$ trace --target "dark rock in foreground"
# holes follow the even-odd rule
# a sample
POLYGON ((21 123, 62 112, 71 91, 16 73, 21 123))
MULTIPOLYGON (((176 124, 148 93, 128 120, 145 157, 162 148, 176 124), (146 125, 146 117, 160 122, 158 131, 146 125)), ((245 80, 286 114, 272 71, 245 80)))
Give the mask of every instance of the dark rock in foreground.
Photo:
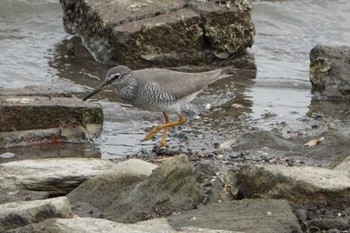
POLYGON ((86 202, 102 210, 107 218, 119 222, 135 222, 163 216, 168 216, 173 214, 190 210, 197 207, 204 197, 204 193, 199 184, 192 175, 192 166, 187 160, 186 156, 180 156, 165 162, 155 169, 148 178, 132 173, 107 174, 88 180, 67 196, 73 205, 81 204, 77 202, 86 202), (97 195, 92 195, 91 190, 97 195))
POLYGON ((291 208, 286 200, 271 200, 257 199, 253 200, 249 199, 238 201, 228 201, 220 203, 209 204, 187 212, 181 215, 176 215, 167 218, 171 226, 175 228, 183 227, 187 226, 226 230, 246 232, 273 233, 271 232, 295 233, 302 232, 297 220, 291 208))
MULTIPOLYGON (((48 193, 54 196, 64 194, 71 191, 67 196, 71 205, 70 207, 66 198, 62 198, 67 215, 50 215, 42 214, 42 203, 50 203, 51 199, 38 201, 5 203, 0 206, 0 226, 6 224, 6 232, 112 232, 115 228, 120 232, 215 232, 219 233, 238 232, 300 232, 297 217, 304 230, 315 227, 321 230, 336 228, 341 230, 349 228, 348 208, 350 203, 349 188, 349 156, 332 169, 306 166, 300 167, 291 167, 279 165, 255 164, 245 165, 238 171, 222 169, 220 163, 211 167, 207 164, 196 166, 195 177, 193 173, 193 167, 184 154, 164 162, 159 166, 139 160, 131 159, 117 164, 110 161, 94 159, 61 159, 27 160, 0 164, 0 202, 47 198, 48 193), (23 218, 13 220, 10 216, 37 216, 16 225, 12 223, 23 218), (155 219, 133 224, 124 224, 119 222, 135 222, 155 217, 155 219), (210 191, 204 206, 204 191, 210 191), (256 199, 231 200, 237 198, 264 198, 256 199), (76 218, 66 219, 71 217, 70 208, 76 218), (295 217, 290 205, 295 209, 295 217), (166 217, 159 219, 160 215, 166 217)), ((212 159, 210 165, 216 162, 212 159)))
POLYGON ((247 47, 251 47, 255 33, 253 24, 250 16, 251 6, 248 1, 208 1, 184 0, 146 1, 142 2, 128 1, 79 0, 75 1, 65 0, 60 0, 64 13, 64 22, 67 29, 83 38, 85 44, 98 60, 106 62, 111 61, 129 66, 133 69, 154 66, 174 66, 211 64, 215 62, 223 62, 229 58, 234 58, 243 53, 247 47))
POLYGON ((126 222, 135 222, 152 218, 171 215, 177 213, 187 211, 197 207, 200 204, 204 197, 204 193, 198 182, 194 178, 192 175, 192 165, 187 161, 187 157, 183 155, 184 156, 179 156, 164 163, 154 170, 150 176, 144 181, 138 184, 131 186, 122 192, 109 208, 106 211, 106 217, 119 221, 126 222))
POLYGON ((244 233, 242 232, 220 230, 206 229, 194 227, 187 227, 174 229, 168 224, 167 220, 162 218, 145 221, 134 224, 127 224, 119 223, 111 221, 105 219, 91 218, 79 218, 69 219, 56 218, 50 219, 41 222, 27 225, 27 226, 6 231, 6 233, 18 233, 41 232, 45 229, 45 233, 49 232, 50 233, 96 233, 96 232, 101 233, 203 233, 201 232, 210 233, 244 233))
POLYGON ((346 46, 342 46, 334 47, 321 45, 317 45, 310 51, 310 80, 312 84, 312 88, 314 93, 318 93, 329 98, 344 99, 350 100, 350 65, 349 61, 350 57, 350 47, 346 46))
POLYGON ((91 137, 95 137, 101 134, 103 122, 103 115, 102 108, 97 104, 87 103, 75 98, 70 98, 69 94, 47 87, 31 87, 33 88, 15 89, 0 89, 0 146, 13 146, 53 142, 82 142, 91 137))
POLYGON ((124 189, 136 183, 138 183, 146 179, 157 166, 156 165, 135 159, 131 159, 117 164, 118 169, 98 175, 86 181, 67 195, 67 196, 72 204, 72 210, 80 216, 83 217, 97 217, 108 208, 110 207, 114 200, 118 198, 124 189))

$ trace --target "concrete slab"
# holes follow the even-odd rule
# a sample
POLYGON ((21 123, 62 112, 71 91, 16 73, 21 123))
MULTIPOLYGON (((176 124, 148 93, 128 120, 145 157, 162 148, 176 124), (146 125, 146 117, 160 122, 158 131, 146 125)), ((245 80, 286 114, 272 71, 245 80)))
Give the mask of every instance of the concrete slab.
POLYGON ((71 95, 54 88, 38 87, 18 89, 0 89, 0 147, 24 145, 53 142, 84 142, 88 138, 100 136, 103 124, 103 112, 101 106, 97 104, 86 102, 76 98, 66 98, 71 95))

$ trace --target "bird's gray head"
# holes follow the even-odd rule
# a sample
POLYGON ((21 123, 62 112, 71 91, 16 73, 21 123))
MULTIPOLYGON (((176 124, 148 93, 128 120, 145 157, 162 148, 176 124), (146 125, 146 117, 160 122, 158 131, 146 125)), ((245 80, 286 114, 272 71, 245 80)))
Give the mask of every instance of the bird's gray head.
POLYGON ((122 77, 126 75, 131 73, 131 69, 126 66, 122 65, 117 65, 119 66, 114 67, 107 71, 106 78, 105 82, 106 82, 110 85, 117 80, 122 77))
POLYGON ((122 65, 117 65, 119 66, 114 67, 109 70, 108 71, 106 75, 105 81, 101 84, 89 94, 85 97, 84 96, 83 101, 87 100, 89 98, 99 92, 114 84, 123 77, 131 73, 131 69, 126 66, 122 65))

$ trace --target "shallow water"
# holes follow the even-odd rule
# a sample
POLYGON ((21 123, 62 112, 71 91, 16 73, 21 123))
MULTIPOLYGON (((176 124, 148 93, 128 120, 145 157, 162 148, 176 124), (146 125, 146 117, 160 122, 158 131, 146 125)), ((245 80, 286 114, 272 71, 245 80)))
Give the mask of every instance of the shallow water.
MULTIPOLYGON (((213 85, 185 108, 189 122, 179 130, 172 131, 170 135, 178 135, 170 138, 172 147, 204 151, 212 149, 214 142, 220 143, 248 125, 269 129, 273 123, 284 121, 290 123, 296 122, 308 112, 311 101, 311 87, 308 76, 309 52, 313 46, 319 43, 329 45, 347 45, 350 37, 350 2, 346 0, 316 0, 294 1, 254 1, 253 20, 256 26, 256 34, 254 46, 248 51, 254 55, 258 72, 255 81, 248 80, 243 77, 221 80, 213 85), (215 107, 225 103, 236 92, 237 99, 218 112, 204 110, 208 103, 215 107), (243 105, 244 108, 231 107, 232 103, 243 105), (183 133, 188 139, 183 140, 183 133)), ((0 13, 0 86, 8 88, 23 87, 27 85, 54 85, 82 96, 98 84, 108 68, 98 63, 81 47, 77 58, 66 56, 66 42, 72 38, 65 31, 62 24, 62 10, 57 0, 1 0, 0 13)), ((90 152, 96 157, 110 158, 137 153, 142 150, 152 150, 153 146, 158 140, 145 143, 140 142, 145 134, 145 128, 148 128, 162 120, 162 114, 145 112, 115 103, 112 91, 107 91, 95 97, 103 105, 105 113, 105 123, 102 137, 90 145, 74 145, 74 153, 81 156, 92 156, 90 152)), ((28 148, 9 148, 0 152, 12 151, 20 155, 31 153, 35 154, 46 150, 37 146, 28 148)), ((61 145, 49 147, 52 152, 64 150, 61 145)))

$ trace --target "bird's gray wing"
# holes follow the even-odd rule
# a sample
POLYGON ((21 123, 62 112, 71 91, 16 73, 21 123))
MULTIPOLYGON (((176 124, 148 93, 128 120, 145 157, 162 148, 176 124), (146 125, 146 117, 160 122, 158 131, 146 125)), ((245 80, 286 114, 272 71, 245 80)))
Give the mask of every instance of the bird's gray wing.
POLYGON ((148 83, 150 82, 155 83, 159 86, 161 90, 172 95, 176 99, 180 99, 197 92, 199 92, 206 88, 209 85, 219 79, 226 77, 231 75, 223 74, 221 69, 206 72, 198 73, 189 73, 174 71, 165 69, 149 68, 151 69, 133 70, 133 76, 141 83, 148 83))

